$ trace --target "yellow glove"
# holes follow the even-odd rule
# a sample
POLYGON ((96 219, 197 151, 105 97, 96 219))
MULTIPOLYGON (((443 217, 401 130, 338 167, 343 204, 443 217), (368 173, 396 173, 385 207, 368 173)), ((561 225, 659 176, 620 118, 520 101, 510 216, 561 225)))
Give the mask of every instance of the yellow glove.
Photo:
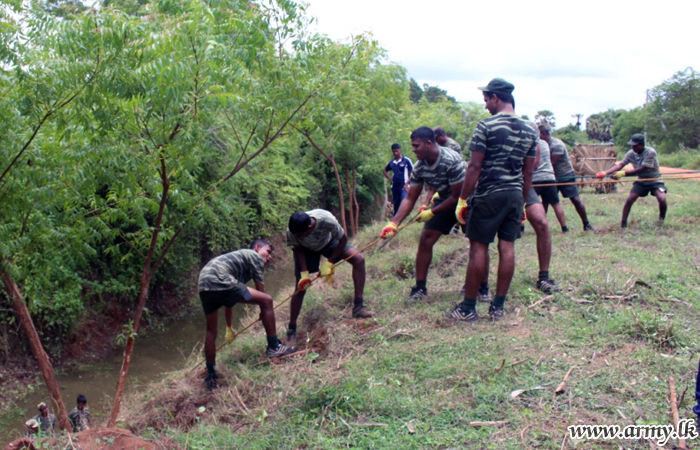
POLYGON ((466 225, 466 217, 468 209, 467 199, 459 198, 455 212, 457 220, 461 225, 466 225))
POLYGON ((435 215, 431 209, 427 209, 419 213, 416 220, 418 222, 426 222, 433 218, 435 215))
POLYGON ((438 192, 435 192, 433 196, 432 195, 431 199, 429 203, 429 206, 433 206, 435 202, 440 196, 438 192))
POLYGON ((230 344, 234 339, 234 331, 233 333, 232 327, 228 326, 226 328, 225 338, 225 342, 228 344, 230 344))
POLYGON ((626 172, 623 170, 621 170, 614 173, 613 176, 615 179, 619 179, 625 176, 626 176, 626 172))
POLYGON ((325 278, 328 283, 331 283, 334 272, 334 264, 327 260, 321 265, 320 271, 320 275, 325 278))
POLYGON ((394 222, 390 222, 387 226, 382 229, 380 236, 382 239, 386 239, 392 237, 397 234, 398 228, 398 227, 394 222))
POLYGON ((298 284, 298 289, 301 291, 305 291, 311 284, 310 276, 308 271, 304 271, 300 273, 301 277, 301 278, 298 284))

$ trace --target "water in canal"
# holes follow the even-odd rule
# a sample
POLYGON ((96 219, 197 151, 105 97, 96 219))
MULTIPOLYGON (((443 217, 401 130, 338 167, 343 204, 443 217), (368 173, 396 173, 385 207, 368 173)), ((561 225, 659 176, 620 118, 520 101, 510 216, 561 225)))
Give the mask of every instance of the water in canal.
MULTIPOLYGON (((136 341, 130 367, 127 394, 163 377, 163 373, 182 369, 186 360, 195 349, 201 350, 205 333, 205 324, 204 315, 198 311, 170 324, 164 332, 151 334, 136 341)), ((104 360, 89 364, 78 370, 56 376, 68 413, 75 405, 77 395, 82 394, 87 396, 93 424, 101 425, 107 417, 111 409, 111 400, 117 384, 118 373, 122 363, 123 353, 118 352, 104 360)), ((43 383, 32 393, 17 401, 12 409, 12 413, 0 424, 0 447, 14 439, 23 435, 25 431, 24 422, 37 414, 36 405, 42 401, 49 403, 48 393, 43 383)), ((265 272, 265 290, 278 302, 276 295, 282 288, 293 285, 294 281, 292 266, 279 264, 277 268, 265 272)), ((225 331, 224 311, 220 311, 217 345, 222 342, 225 331)), ((239 329, 241 313, 245 310, 237 304, 234 308, 234 330, 239 329)), ((261 335, 261 353, 265 348, 264 339, 261 335)))

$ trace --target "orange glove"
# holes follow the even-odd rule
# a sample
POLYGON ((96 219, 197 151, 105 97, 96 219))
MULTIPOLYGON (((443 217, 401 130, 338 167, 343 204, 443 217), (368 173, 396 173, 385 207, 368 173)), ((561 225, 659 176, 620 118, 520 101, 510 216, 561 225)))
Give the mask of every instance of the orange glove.
POLYGON ((596 174, 596 178, 604 178, 606 176, 606 172, 602 171, 596 174))
POLYGON ((427 207, 426 205, 423 205, 419 207, 418 213, 420 213, 424 211, 427 207))
POLYGON ((398 227, 394 222, 390 222, 381 232, 380 236, 382 239, 386 239, 392 237, 397 234, 398 228, 398 227))
POLYGON ((523 226, 527 220, 526 211, 524 208, 521 222, 521 226, 523 226))
POLYGON ((468 209, 467 199, 459 198, 455 212, 457 220, 461 225, 466 225, 466 217, 468 209))
POLYGON ((311 280, 308 271, 305 271, 301 272, 301 278, 298 284, 298 289, 301 291, 305 291, 311 284, 311 280))

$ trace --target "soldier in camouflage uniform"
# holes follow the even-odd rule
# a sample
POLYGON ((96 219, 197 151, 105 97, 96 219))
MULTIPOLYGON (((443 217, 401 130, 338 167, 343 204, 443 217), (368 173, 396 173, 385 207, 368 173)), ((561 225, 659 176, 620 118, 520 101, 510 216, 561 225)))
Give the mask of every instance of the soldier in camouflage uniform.
POLYGON ((387 238, 395 234, 400 224, 411 211, 421 192, 424 184, 434 189, 439 195, 431 209, 422 209, 416 221, 425 223, 419 242, 416 260, 416 285, 412 287, 409 300, 414 301, 427 297, 427 276, 432 257, 433 246, 443 234, 448 234, 456 223, 456 219, 453 213, 464 178, 465 164, 459 154, 436 144, 433 130, 428 127, 420 127, 411 133, 411 144, 418 161, 415 165, 408 194, 401 204, 400 208, 389 224, 381 232, 381 238, 387 238))
POLYGON ((479 122, 473 135, 469 148, 473 154, 467 169, 455 214, 460 223, 467 223, 467 236, 470 242, 470 251, 467 272, 467 284, 463 301, 445 316, 471 323, 479 319, 476 309, 477 293, 488 264, 488 246, 498 236, 499 263, 496 295, 489 308, 489 314, 494 321, 505 316, 504 305, 515 267, 514 243, 520 236, 520 225, 525 197, 529 191, 536 156, 537 136, 529 124, 514 113, 513 84, 496 77, 485 87, 481 87, 486 107, 493 116, 479 122))
POLYGON ((208 262, 200 272, 198 287, 200 297, 206 318, 206 335, 204 347, 207 371, 205 383, 209 390, 216 388, 218 376, 215 367, 218 308, 225 306, 226 334, 225 339, 228 344, 235 338, 232 328, 232 307, 241 300, 249 304, 259 305, 261 310, 260 317, 267 336, 267 356, 272 357, 279 357, 292 353, 295 349, 282 344, 277 337, 272 297, 265 293, 263 279, 264 265, 270 261, 273 248, 268 242, 257 238, 251 245, 251 249, 242 249, 219 256, 208 262), (245 286, 251 279, 255 281, 255 289, 245 286))
POLYGON ((76 407, 70 412, 68 416, 71 422, 73 428, 73 432, 78 432, 86 430, 91 428, 91 422, 89 410, 87 406, 87 398, 83 395, 78 395, 76 403, 77 403, 76 407))
POLYGON ((667 209, 666 194, 667 190, 663 182, 658 180, 645 181, 645 178, 660 178, 661 176, 656 150, 645 146, 645 139, 643 134, 638 133, 633 135, 627 144, 633 147, 626 154, 622 161, 609 169, 597 174, 597 178, 603 178, 607 175, 613 174, 614 178, 637 175, 639 180, 634 182, 629 195, 623 208, 621 224, 621 228, 626 228, 628 216, 632 206, 639 197, 645 197, 650 193, 656 197, 659 205, 659 224, 664 222, 667 209), (635 169, 627 171, 622 170, 626 165, 631 163, 635 169))
POLYGON ((433 129, 435 136, 436 143, 440 146, 448 148, 453 150, 463 156, 462 148, 455 140, 449 137, 441 126, 435 126, 433 129))
MULTIPOLYGON (((551 136, 551 130, 546 124, 542 124, 538 128, 541 140, 544 140, 550 146, 550 157, 557 183, 571 183, 576 181, 576 177, 569 156, 568 151, 564 142, 557 138, 551 136)), ((561 186, 557 186, 557 190, 561 193, 564 198, 570 199, 582 221, 584 231, 596 231, 588 220, 586 209, 579 195, 578 187, 574 184, 566 184, 561 186)), ((562 216, 556 215, 563 229, 566 229, 566 224, 562 209, 562 216)), ((549 204, 545 201, 543 204, 546 212, 549 204)))
POLYGON ((297 321, 306 291, 311 282, 309 274, 319 272, 321 276, 328 278, 332 277, 335 263, 346 258, 351 257, 348 262, 352 267, 352 275, 355 293, 352 314, 354 318, 370 318, 375 314, 365 307, 363 295, 366 276, 364 256, 348 244, 348 238, 343 228, 331 213, 322 209, 295 212, 290 218, 286 236, 288 245, 293 248, 295 267, 295 273, 298 289, 291 299, 290 312, 290 321, 288 327, 288 342, 295 342, 297 338, 297 321), (328 259, 320 265, 321 255, 328 259))
POLYGON ((32 418, 39 424, 39 432, 45 434, 53 434, 56 426, 56 422, 55 415, 50 413, 47 404, 42 402, 37 405, 38 412, 40 413, 32 418))

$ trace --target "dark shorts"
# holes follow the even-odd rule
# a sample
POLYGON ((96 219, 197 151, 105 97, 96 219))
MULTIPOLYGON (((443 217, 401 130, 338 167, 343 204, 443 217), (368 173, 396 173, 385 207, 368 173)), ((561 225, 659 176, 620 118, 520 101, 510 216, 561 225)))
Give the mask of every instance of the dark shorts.
MULTIPOLYGON (((327 258, 331 257, 339 243, 339 241, 334 239, 321 250, 317 252, 306 248, 304 248, 307 270, 310 274, 318 272, 320 267, 320 257, 323 256, 327 258)), ((301 272, 296 255, 294 253, 295 273, 295 277, 300 278, 301 272)), ((347 243, 342 253, 343 254, 354 248, 347 243)))
POLYGON ((523 213, 523 197, 520 191, 509 190, 493 193, 485 197, 475 197, 472 201, 467 214, 467 237, 472 240, 483 243, 493 243, 497 235, 500 240, 508 242, 513 242, 521 236, 520 224, 523 213))
POLYGON ((234 288, 220 291, 203 291, 199 292, 200 299, 204 310, 205 316, 215 312, 222 306, 228 307, 232 307, 241 300, 249 301, 253 298, 247 286, 243 283, 239 282, 234 288))
POLYGON ((668 191, 662 181, 655 181, 651 182, 635 181, 630 191, 630 193, 638 194, 641 197, 646 197, 650 193, 654 196, 655 191, 660 190, 665 193, 668 191))
POLYGON ((553 184, 555 181, 544 181, 546 182, 534 183, 532 185, 537 195, 541 197, 542 203, 549 204, 556 204, 560 202, 558 191, 556 186, 538 186, 538 184, 553 184))
MULTIPOLYGON (((457 222, 455 213, 455 209, 448 209, 447 211, 443 211, 438 213, 430 220, 424 224, 424 230, 433 230, 442 232, 442 234, 449 234, 457 222)), ((441 203, 437 202, 435 206, 441 203)))
POLYGON ((407 195, 407 191, 402 189, 403 190, 396 191, 392 189, 392 198, 393 210, 393 214, 396 215, 402 201, 406 196, 407 195))
MULTIPOLYGON (((557 186, 557 189, 561 194, 563 198, 572 198, 578 196, 579 194, 578 186, 574 184, 570 184, 562 186, 557 186)), ((557 183, 572 183, 576 181, 576 177, 573 172, 570 174, 564 175, 558 178, 557 179, 557 183)))
POLYGON ((529 206, 542 203, 533 186, 532 188, 532 185, 525 200, 525 206, 529 206))

